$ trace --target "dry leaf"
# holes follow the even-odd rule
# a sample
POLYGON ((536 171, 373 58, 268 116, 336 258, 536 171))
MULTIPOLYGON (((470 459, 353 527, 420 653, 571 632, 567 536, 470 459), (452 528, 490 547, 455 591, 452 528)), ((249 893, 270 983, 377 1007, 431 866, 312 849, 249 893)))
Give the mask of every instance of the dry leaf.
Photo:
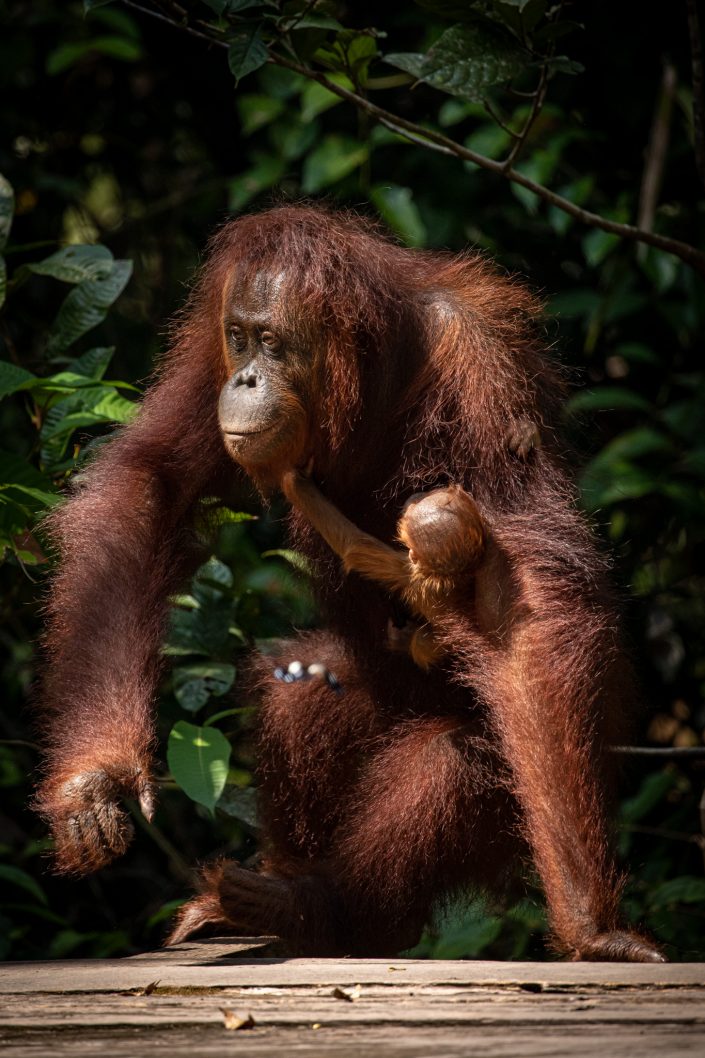
POLYGON ((232 1009, 226 1008, 220 1008, 224 1018, 224 1026, 226 1030, 232 1030, 237 1031, 254 1029, 256 1022, 250 1013, 244 1018, 236 1014, 232 1009))
POLYGON ((156 990, 160 983, 160 979, 149 983, 146 987, 132 990, 129 994, 136 996, 149 996, 156 990))

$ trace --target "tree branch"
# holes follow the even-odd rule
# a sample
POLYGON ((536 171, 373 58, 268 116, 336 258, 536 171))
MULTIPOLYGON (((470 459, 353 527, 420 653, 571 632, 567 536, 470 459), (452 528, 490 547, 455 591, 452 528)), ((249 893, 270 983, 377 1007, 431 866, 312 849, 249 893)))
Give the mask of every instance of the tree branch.
MULTIPOLYGON (((672 253, 705 277, 705 254, 690 244, 631 225, 620 223, 583 208, 513 168, 470 149, 435 130, 428 129, 382 108, 355 92, 333 82, 325 74, 271 52, 268 61, 320 84, 330 92, 369 114, 392 131, 417 144, 477 165, 531 191, 544 201, 568 214, 582 223, 616 235, 625 240, 645 243, 663 251, 672 253)), ((125 4, 193 36, 220 47, 227 48, 227 42, 196 30, 189 26, 175 21, 132 0, 122 0, 125 4)))

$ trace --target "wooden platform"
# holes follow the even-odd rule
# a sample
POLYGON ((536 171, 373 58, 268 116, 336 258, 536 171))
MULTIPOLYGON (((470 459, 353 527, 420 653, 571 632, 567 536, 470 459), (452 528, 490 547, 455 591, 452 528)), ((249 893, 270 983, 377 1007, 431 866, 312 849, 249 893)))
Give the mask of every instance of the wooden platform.
POLYGON ((285 959, 263 940, 237 942, 214 940, 126 959, 5 964, 0 967, 0 1050, 5 1058, 32 1056, 195 1058, 202 1056, 331 1056, 335 1058, 476 1058, 584 1055, 602 1058, 705 1056, 705 964, 659 965, 285 959))

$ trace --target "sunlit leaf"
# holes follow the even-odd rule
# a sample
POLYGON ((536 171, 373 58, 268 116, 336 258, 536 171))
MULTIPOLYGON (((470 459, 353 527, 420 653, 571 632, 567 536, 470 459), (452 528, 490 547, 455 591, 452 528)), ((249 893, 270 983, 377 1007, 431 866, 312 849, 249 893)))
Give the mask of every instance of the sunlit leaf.
POLYGON ((222 793, 227 779, 231 748, 225 736, 216 727, 198 727, 185 721, 177 721, 169 735, 167 749, 167 761, 172 776, 179 787, 194 801, 212 810, 222 793))

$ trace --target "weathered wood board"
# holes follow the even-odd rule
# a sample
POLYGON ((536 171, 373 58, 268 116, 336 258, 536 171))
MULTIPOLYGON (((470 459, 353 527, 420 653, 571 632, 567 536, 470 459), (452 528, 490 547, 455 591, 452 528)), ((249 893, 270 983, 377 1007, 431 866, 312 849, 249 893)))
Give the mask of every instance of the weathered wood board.
POLYGON ((0 1051, 9 1058, 38 1055, 115 1056, 268 1056, 291 1055, 349 1058, 453 1058, 463 1055, 486 1058, 580 1055, 599 1058, 705 1056, 705 964, 648 965, 568 963, 519 963, 286 959, 275 955, 276 948, 258 939, 240 942, 213 940, 127 959, 6 964, 0 967, 0 1051), (251 1028, 227 1027, 252 1018, 251 1028))

